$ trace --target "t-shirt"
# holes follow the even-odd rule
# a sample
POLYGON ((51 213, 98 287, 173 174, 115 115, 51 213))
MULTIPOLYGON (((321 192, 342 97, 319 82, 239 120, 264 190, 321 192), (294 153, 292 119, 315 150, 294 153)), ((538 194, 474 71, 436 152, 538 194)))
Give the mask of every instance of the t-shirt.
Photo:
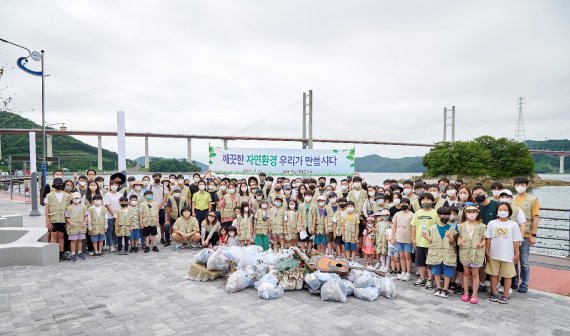
POLYGON ((195 204, 195 210, 208 210, 211 201, 211 197, 209 193, 205 191, 198 191, 192 195, 192 200, 195 204))
POLYGON ((490 248, 490 254, 492 259, 494 259, 509 262, 513 262, 514 254, 514 250, 513 243, 516 241, 522 241, 522 235, 519 227, 517 223, 511 220, 503 222, 497 219, 488 222, 485 237, 491 239, 490 248))
POLYGON ((479 206, 482 222, 487 225, 490 221, 497 219, 497 211, 499 204, 499 203, 493 200, 490 200, 490 202, 487 206, 479 205, 479 206))
MULTIPOLYGON (((55 195, 58 201, 58 202, 62 202, 61 201, 63 197, 63 191, 59 192, 55 191, 57 192, 54 192, 55 195)), ((44 204, 49 204, 47 194, 46 195, 44 199, 44 204)))
POLYGON ((442 239, 445 237, 445 233, 451 228, 451 225, 449 224, 443 225, 443 226, 438 224, 436 227, 437 227, 438 231, 439 234, 442 239))
POLYGON ((417 211, 414 215, 412 219, 411 225, 415 227, 416 231, 416 246, 421 247, 428 248, 430 245, 429 241, 422 236, 422 228, 425 224, 426 230, 427 233, 432 225, 436 225, 438 221, 437 210, 433 209, 426 210, 422 208, 417 211))
MULTIPOLYGON (((109 192, 105 194, 104 198, 104 202, 103 202, 105 206, 110 205, 110 206, 116 213, 120 208, 119 200, 123 195, 124 194, 117 192, 115 193, 109 192)), ((106 218, 110 219, 114 218, 114 214, 107 211, 106 218)))
POLYGON ((388 244, 389 247, 394 247, 394 244, 391 243, 392 235, 392 231, 391 227, 388 227, 385 232, 385 234, 388 244))
POLYGON ((411 224, 414 214, 412 211, 400 211, 395 214, 392 220, 396 227, 396 241, 400 243, 412 243, 411 228, 411 224))

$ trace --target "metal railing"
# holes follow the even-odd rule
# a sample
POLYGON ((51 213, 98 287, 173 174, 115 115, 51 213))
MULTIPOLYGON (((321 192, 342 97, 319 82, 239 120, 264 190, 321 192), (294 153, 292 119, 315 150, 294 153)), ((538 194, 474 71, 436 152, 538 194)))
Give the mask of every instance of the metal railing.
POLYGON ((546 208, 540 208, 541 212, 539 228, 537 239, 537 243, 532 249, 539 249, 539 254, 544 254, 570 257, 570 209, 546 208), (560 215, 558 217, 554 214, 546 216, 541 214, 545 212, 553 212, 560 215), (544 242, 550 243, 545 246, 544 242), (550 233, 546 235, 545 231, 550 233), (562 235, 556 234, 562 232, 562 235))

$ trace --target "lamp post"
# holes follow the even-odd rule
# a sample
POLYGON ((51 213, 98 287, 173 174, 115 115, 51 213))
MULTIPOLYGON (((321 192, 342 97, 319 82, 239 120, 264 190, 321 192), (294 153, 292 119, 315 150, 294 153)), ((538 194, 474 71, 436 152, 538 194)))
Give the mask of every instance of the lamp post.
MULTIPOLYGON (((40 191, 43 193, 45 187, 46 175, 46 147, 45 124, 45 86, 44 63, 44 50, 31 52, 28 48, 6 40, 1 38, 0 37, 0 42, 2 42, 16 46, 25 50, 28 52, 28 56, 18 58, 17 64, 20 69, 29 74, 36 76, 41 76, 42 80, 42 174, 40 191), (40 72, 29 69, 24 65, 28 62, 28 57, 35 61, 41 61, 41 70, 40 72)), ((32 211, 30 212, 30 216, 40 216, 38 209, 37 180, 37 173, 33 172, 31 178, 31 189, 32 211)), ((36 164, 36 162, 30 162, 30 164, 36 164)))

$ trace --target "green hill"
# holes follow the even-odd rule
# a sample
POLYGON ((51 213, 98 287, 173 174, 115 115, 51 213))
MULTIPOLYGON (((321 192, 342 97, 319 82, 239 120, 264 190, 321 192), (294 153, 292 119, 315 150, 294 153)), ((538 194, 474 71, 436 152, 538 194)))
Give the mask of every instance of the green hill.
MULTIPOLYGON (((61 168, 67 169, 71 171, 83 171, 89 168, 97 169, 97 148, 89 145, 76 139, 71 136, 59 135, 52 136, 53 154, 54 157, 59 157, 61 161, 61 168)), ((27 135, 2 135, 2 158, 0 161, 0 169, 7 171, 8 155, 29 155, 29 141, 27 135)), ((41 128, 41 126, 28 119, 16 114, 4 111, 0 111, 0 128, 21 128, 28 129, 41 128)), ((113 152, 103 149, 103 166, 104 170, 113 170, 117 169, 117 154, 113 152)), ((42 150, 42 143, 41 134, 36 134, 36 153, 39 161, 41 160, 42 150)), ((41 161, 36 168, 41 169, 41 161)))
MULTIPOLYGON (((208 166, 200 162, 193 160, 192 159, 192 164, 200 168, 201 169, 199 170, 204 172, 208 170, 208 166)), ((144 167, 144 155, 133 160, 137 165, 139 167, 144 167)), ((151 161, 155 159, 167 159, 162 157, 149 156, 149 161, 151 161)), ((185 161, 185 159, 177 159, 175 160, 181 161, 185 161)))
POLYGON ((396 159, 382 157, 378 155, 374 154, 358 158, 355 159, 355 170, 361 172, 423 172, 425 169, 422 164, 423 157, 407 157, 396 159))

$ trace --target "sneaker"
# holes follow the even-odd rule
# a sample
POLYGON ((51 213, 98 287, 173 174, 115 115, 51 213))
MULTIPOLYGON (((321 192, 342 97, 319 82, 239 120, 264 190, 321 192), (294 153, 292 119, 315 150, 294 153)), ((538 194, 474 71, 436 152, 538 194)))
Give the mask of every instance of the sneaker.
POLYGON ((144 253, 148 253, 150 250, 148 246, 147 245, 144 249, 144 253))
POLYGON ((75 262, 77 259, 75 254, 72 254, 70 258, 70 261, 75 262))
POLYGON ((94 251, 90 251, 88 252, 89 256, 94 256, 95 255, 94 251))
MULTIPOLYGON (((520 293, 526 293, 528 292, 528 288, 523 287, 519 287, 517 291, 520 293)), ((510 293, 512 293, 512 289, 511 288, 510 293)))
POLYGON ((436 296, 440 297, 442 294, 442 290, 439 288, 437 288, 434 293, 434 296, 436 296))
POLYGON ((425 289, 433 289, 434 285, 434 281, 430 280, 429 280, 427 281, 426 282, 425 289))
POLYGON ((449 295, 449 291, 445 289, 443 289, 440 294, 439 296, 443 298, 447 298, 449 295))
MULTIPOLYGON (((502 294, 504 293, 504 288, 505 287, 501 286, 498 288, 498 292, 502 294)), ((511 287, 509 290, 509 294, 512 294, 513 290, 511 287)))
POLYGON ((171 245, 171 241, 169 240, 167 240, 164 245, 164 247, 167 247, 171 245))
POLYGON ((463 295, 464 293, 464 291, 462 287, 463 286, 457 285, 454 291, 454 294, 459 295, 463 295))
POLYGON ((62 261, 68 261, 70 260, 68 256, 64 253, 62 253, 64 252, 60 253, 59 260, 62 261))
POLYGON ((510 300, 510 298, 505 296, 501 296, 501 298, 499 298, 497 302, 501 304, 508 304, 510 300))
POLYGON ((155 252, 159 252, 159 250, 157 246, 155 246, 151 249, 155 252))
POLYGON ((468 302, 470 299, 468 294, 463 294, 461 297, 461 301, 466 302, 468 302))
POLYGON ((479 287, 478 292, 483 293, 489 292, 488 291, 488 290, 486 286, 485 285, 481 285, 480 283, 479 287))
POLYGON ((511 285, 511 289, 512 289, 516 290, 519 289, 519 285, 513 281, 511 285))
POLYGON ((125 253, 122 251, 118 251, 118 255, 122 255, 125 253))
POLYGON ((177 243, 175 246, 175 250, 177 251, 180 251, 182 248, 182 244, 177 243))
POLYGON ((111 246, 110 248, 110 252, 115 252, 116 250, 114 246, 111 246))
POLYGON ((78 255, 79 259, 84 260, 85 260, 85 257, 83 253, 79 253, 78 255))
POLYGON ((401 273, 397 275, 396 278, 396 279, 401 280, 402 280, 402 279, 405 274, 401 273))
POLYGON ((96 252, 95 252, 93 256, 96 258, 98 258, 100 255, 100 253, 96 252))
POLYGON ((450 292, 452 289, 453 291, 457 288, 457 284, 455 282, 451 282, 449 288, 450 292))
POLYGON ((494 294, 492 294, 489 299, 492 302, 498 302, 500 298, 498 295, 494 294))
POLYGON ((428 280, 424 279, 420 279, 422 278, 418 279, 415 283, 414 286, 419 287, 425 286, 426 285, 426 281, 428 280))
POLYGON ((161 238, 160 241, 161 244, 165 244, 166 242, 164 238, 161 238))
POLYGON ((130 249, 130 253, 134 253, 135 249, 135 247, 131 247, 130 249))
POLYGON ((469 304, 478 304, 478 298, 474 296, 472 296, 469 302, 471 303, 469 304))
POLYGON ((129 255, 129 251, 125 251, 124 254, 125 255, 129 255))
POLYGON ((409 281, 411 277, 411 274, 408 272, 404 273, 404 274, 401 279, 403 281, 409 281))
POLYGON ((98 255, 99 257, 103 257, 104 255, 101 251, 98 255))

